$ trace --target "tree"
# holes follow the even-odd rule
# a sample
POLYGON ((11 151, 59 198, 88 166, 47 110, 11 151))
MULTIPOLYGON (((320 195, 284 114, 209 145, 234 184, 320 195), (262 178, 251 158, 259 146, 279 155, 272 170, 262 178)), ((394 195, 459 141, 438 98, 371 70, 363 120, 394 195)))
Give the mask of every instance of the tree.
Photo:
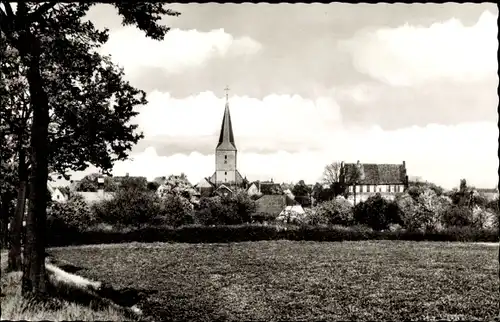
POLYGON ((293 187, 292 192, 295 197, 295 200, 301 204, 303 206, 309 206, 310 204, 310 195, 312 191, 310 187, 305 184, 304 180, 301 180, 293 187))
POLYGON ((322 182, 330 186, 340 181, 341 167, 341 163, 339 162, 333 162, 327 165, 326 165, 324 169, 322 182))
MULTIPOLYGON (((60 153, 53 153, 49 144, 51 137, 49 128, 60 135, 52 135, 52 148, 70 151, 66 159, 58 158, 58 172, 63 173, 71 167, 86 168, 88 162, 98 160, 109 170, 112 166, 113 161, 126 158, 128 150, 141 136, 132 134, 137 126, 129 125, 123 139, 115 141, 118 125, 123 125, 122 120, 133 116, 132 106, 145 102, 145 98, 135 99, 136 94, 141 94, 121 79, 123 72, 112 66, 109 59, 98 54, 96 49, 108 39, 108 30, 97 31, 92 23, 81 20, 93 4, 83 3, 33 3, 19 2, 15 11, 9 2, 3 2, 0 11, 0 24, 1 36, 0 43, 4 43, 19 54, 20 63, 26 70, 32 121, 30 129, 30 200, 26 231, 27 237, 24 253, 22 288, 24 293, 44 293, 46 288, 45 259, 46 186, 49 170, 49 160, 60 153), (67 122, 63 129, 74 129, 69 133, 51 128, 51 109, 67 122), (88 92, 81 89, 93 82, 100 83, 104 77, 109 86, 87 86, 88 92), (84 105, 87 118, 71 113, 84 105), (96 121, 107 126, 98 131, 95 126, 96 121), (110 102, 115 108, 108 114, 110 102), (88 145, 85 139, 91 139, 94 144, 88 145)), ((162 40, 169 28, 157 24, 162 15, 178 15, 178 13, 163 8, 162 3, 114 3, 125 25, 135 25, 153 39, 162 40)), ((2 49, 2 62, 5 56, 2 49)))
POLYGON ((377 194, 368 198, 365 202, 361 202, 354 207, 354 220, 360 224, 369 226, 375 230, 383 230, 388 229, 391 224, 403 224, 401 217, 401 213, 397 203, 384 199, 378 192, 377 194))
POLYGON ((161 186, 157 191, 158 195, 163 198, 169 195, 174 195, 182 197, 192 203, 190 204, 197 205, 199 202, 197 196, 197 192, 184 173, 179 176, 175 175, 171 175, 167 178, 166 178, 161 186))
MULTIPOLYGON (((21 66, 19 57, 5 43, 0 41, 0 50, 2 55, 0 91, 2 99, 2 108, 0 113, 2 126, 2 137, 5 141, 2 145, 2 155, 3 171, 11 174, 7 182, 11 189, 17 190, 16 204, 9 231, 4 231, 10 240, 10 246, 8 258, 8 270, 14 271, 21 269, 21 235, 27 189, 28 174, 27 149, 30 121, 31 109, 29 109, 28 94, 26 89, 27 81, 25 74, 26 69, 21 66)), ((5 205, 9 204, 9 194, 5 192, 3 196, 5 205)), ((3 220, 6 224, 9 216, 3 220)))
POLYGON ((117 189, 122 190, 132 190, 147 191, 147 179, 143 177, 132 177, 126 176, 128 177, 123 178, 117 189))
MULTIPOLYGON (((357 193, 356 188, 361 178, 361 171, 359 166, 357 165, 351 165, 347 167, 345 166, 344 165, 344 169, 341 170, 342 172, 345 188, 351 186, 353 187, 354 205, 356 205, 356 199, 357 193)), ((348 193, 347 189, 344 189, 346 196, 348 193)))
POLYGON ((323 184, 319 183, 316 183, 313 188, 311 194, 315 201, 321 203, 332 199, 335 197, 334 190, 330 187, 332 186, 325 188, 324 189, 323 184))

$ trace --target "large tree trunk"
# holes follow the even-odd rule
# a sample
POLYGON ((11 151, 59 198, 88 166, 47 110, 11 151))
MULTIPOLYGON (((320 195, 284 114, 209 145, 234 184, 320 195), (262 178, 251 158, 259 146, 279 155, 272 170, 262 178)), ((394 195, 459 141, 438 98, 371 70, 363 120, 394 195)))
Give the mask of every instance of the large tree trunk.
POLYGON ((15 212, 11 222, 10 237, 10 247, 8 257, 8 271, 20 271, 22 263, 21 258, 21 235, 23 227, 22 223, 24 218, 26 196, 27 180, 27 173, 25 161, 25 151, 21 148, 19 152, 19 159, 18 172, 19 182, 17 199, 15 212))
POLYGON ((48 172, 48 130, 49 118, 48 99, 43 87, 43 82, 40 69, 40 49, 37 37, 32 36, 27 39, 30 48, 26 51, 26 61, 28 65, 27 77, 29 85, 31 105, 33 112, 33 122, 31 128, 30 155, 32 168, 30 172, 30 190, 29 209, 26 224, 26 237, 24 251, 22 290, 23 294, 32 293, 45 293, 46 289, 45 258, 45 240, 48 172))

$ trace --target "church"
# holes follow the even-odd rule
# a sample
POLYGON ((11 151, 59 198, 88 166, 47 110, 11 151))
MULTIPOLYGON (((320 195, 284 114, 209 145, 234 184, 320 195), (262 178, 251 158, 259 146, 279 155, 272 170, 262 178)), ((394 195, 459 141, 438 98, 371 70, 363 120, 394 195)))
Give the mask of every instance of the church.
POLYGON ((215 149, 215 171, 211 177, 203 178, 196 186, 202 195, 210 195, 214 192, 227 196, 233 194, 237 188, 246 188, 247 180, 243 178, 237 169, 237 148, 235 142, 232 126, 228 99, 227 88, 226 89, 226 101, 220 132, 219 139, 215 149))

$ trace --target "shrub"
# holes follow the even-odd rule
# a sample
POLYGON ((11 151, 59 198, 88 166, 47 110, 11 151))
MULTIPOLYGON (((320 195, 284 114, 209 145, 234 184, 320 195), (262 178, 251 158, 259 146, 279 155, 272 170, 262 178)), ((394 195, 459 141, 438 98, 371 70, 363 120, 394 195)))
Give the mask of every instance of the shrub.
POLYGON ((376 195, 369 197, 366 201, 358 203, 354 208, 354 219, 357 223, 368 226, 376 230, 387 230, 391 224, 400 224, 402 223, 400 211, 397 203, 384 199, 378 192, 376 195))
POLYGON ((441 216, 445 202, 443 198, 437 196, 432 190, 427 190, 429 191, 419 194, 417 198, 412 197, 409 193, 405 193, 397 195, 395 200, 401 213, 402 225, 407 229, 411 231, 424 231, 428 230, 435 231, 442 229, 441 216))
POLYGON ((162 199, 162 210, 163 216, 156 216, 155 218, 158 222, 158 217, 162 218, 161 223, 175 227, 187 224, 193 223, 192 212, 193 214, 193 205, 185 198, 178 195, 165 195, 162 199))
POLYGON ((263 212, 257 212, 259 213, 255 213, 251 214, 251 222, 260 223, 272 222, 275 220, 275 216, 274 215, 263 212))
POLYGON ((473 221, 472 210, 466 207, 455 205, 450 205, 443 213, 442 220, 443 218, 443 224, 447 227, 458 227, 473 226, 473 221))
POLYGON ((478 206, 476 206, 472 211, 472 224, 474 227, 481 228, 496 228, 496 220, 499 216, 489 209, 485 209, 478 206))
POLYGON ((152 218, 162 213, 162 206, 160 198, 153 192, 145 190, 133 189, 125 189, 117 192, 113 199, 100 201, 92 205, 92 209, 100 221, 114 225, 131 226, 140 226, 150 222, 152 218))
POLYGON ((232 242, 287 239, 288 240, 331 241, 366 240, 392 240, 435 241, 486 242, 499 242, 498 230, 492 229, 479 229, 471 227, 450 227, 438 232, 408 231, 395 229, 394 231, 376 231, 364 226, 355 226, 347 227, 343 226, 313 227, 309 226, 293 227, 282 225, 254 225, 212 226, 184 226, 179 228, 146 226, 132 229, 115 229, 109 230, 95 229, 81 232, 75 231, 72 235, 64 234, 59 235, 51 233, 47 235, 49 246, 57 246, 91 244, 126 243, 131 242, 178 242, 199 243, 232 242))
POLYGON ((48 214, 50 218, 49 222, 52 224, 62 225, 68 228, 75 229, 82 231, 93 225, 97 224, 97 219, 86 202, 80 196, 71 198, 66 202, 63 203, 59 202, 53 202, 48 209, 48 214))
POLYGON ((254 201, 244 193, 239 193, 232 197, 219 197, 219 196, 208 198, 202 198, 200 201, 200 209, 195 212, 194 217, 194 222, 203 225, 231 225, 251 222, 252 220, 251 214, 255 212, 256 208, 255 200, 254 201))
POLYGON ((307 214, 302 214, 297 212, 293 210, 286 210, 281 213, 280 213, 276 219, 276 221, 285 223, 286 224, 291 224, 300 225, 305 223, 306 215, 307 214))
POLYGON ((336 198, 336 199, 324 202, 315 207, 315 216, 311 219, 320 223, 325 223, 331 225, 352 225, 354 222, 353 207, 348 201, 341 197, 336 198))

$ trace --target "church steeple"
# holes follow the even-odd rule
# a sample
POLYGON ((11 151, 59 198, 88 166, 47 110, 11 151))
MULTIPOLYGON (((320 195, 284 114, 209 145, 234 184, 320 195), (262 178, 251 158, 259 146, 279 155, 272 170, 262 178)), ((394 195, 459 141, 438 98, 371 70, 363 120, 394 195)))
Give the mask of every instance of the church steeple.
POLYGON ((219 139, 218 144, 216 148, 217 150, 232 151, 236 151, 236 147, 234 139, 230 114, 229 108, 228 95, 227 91, 230 89, 226 88, 226 102, 224 114, 221 127, 219 139))

